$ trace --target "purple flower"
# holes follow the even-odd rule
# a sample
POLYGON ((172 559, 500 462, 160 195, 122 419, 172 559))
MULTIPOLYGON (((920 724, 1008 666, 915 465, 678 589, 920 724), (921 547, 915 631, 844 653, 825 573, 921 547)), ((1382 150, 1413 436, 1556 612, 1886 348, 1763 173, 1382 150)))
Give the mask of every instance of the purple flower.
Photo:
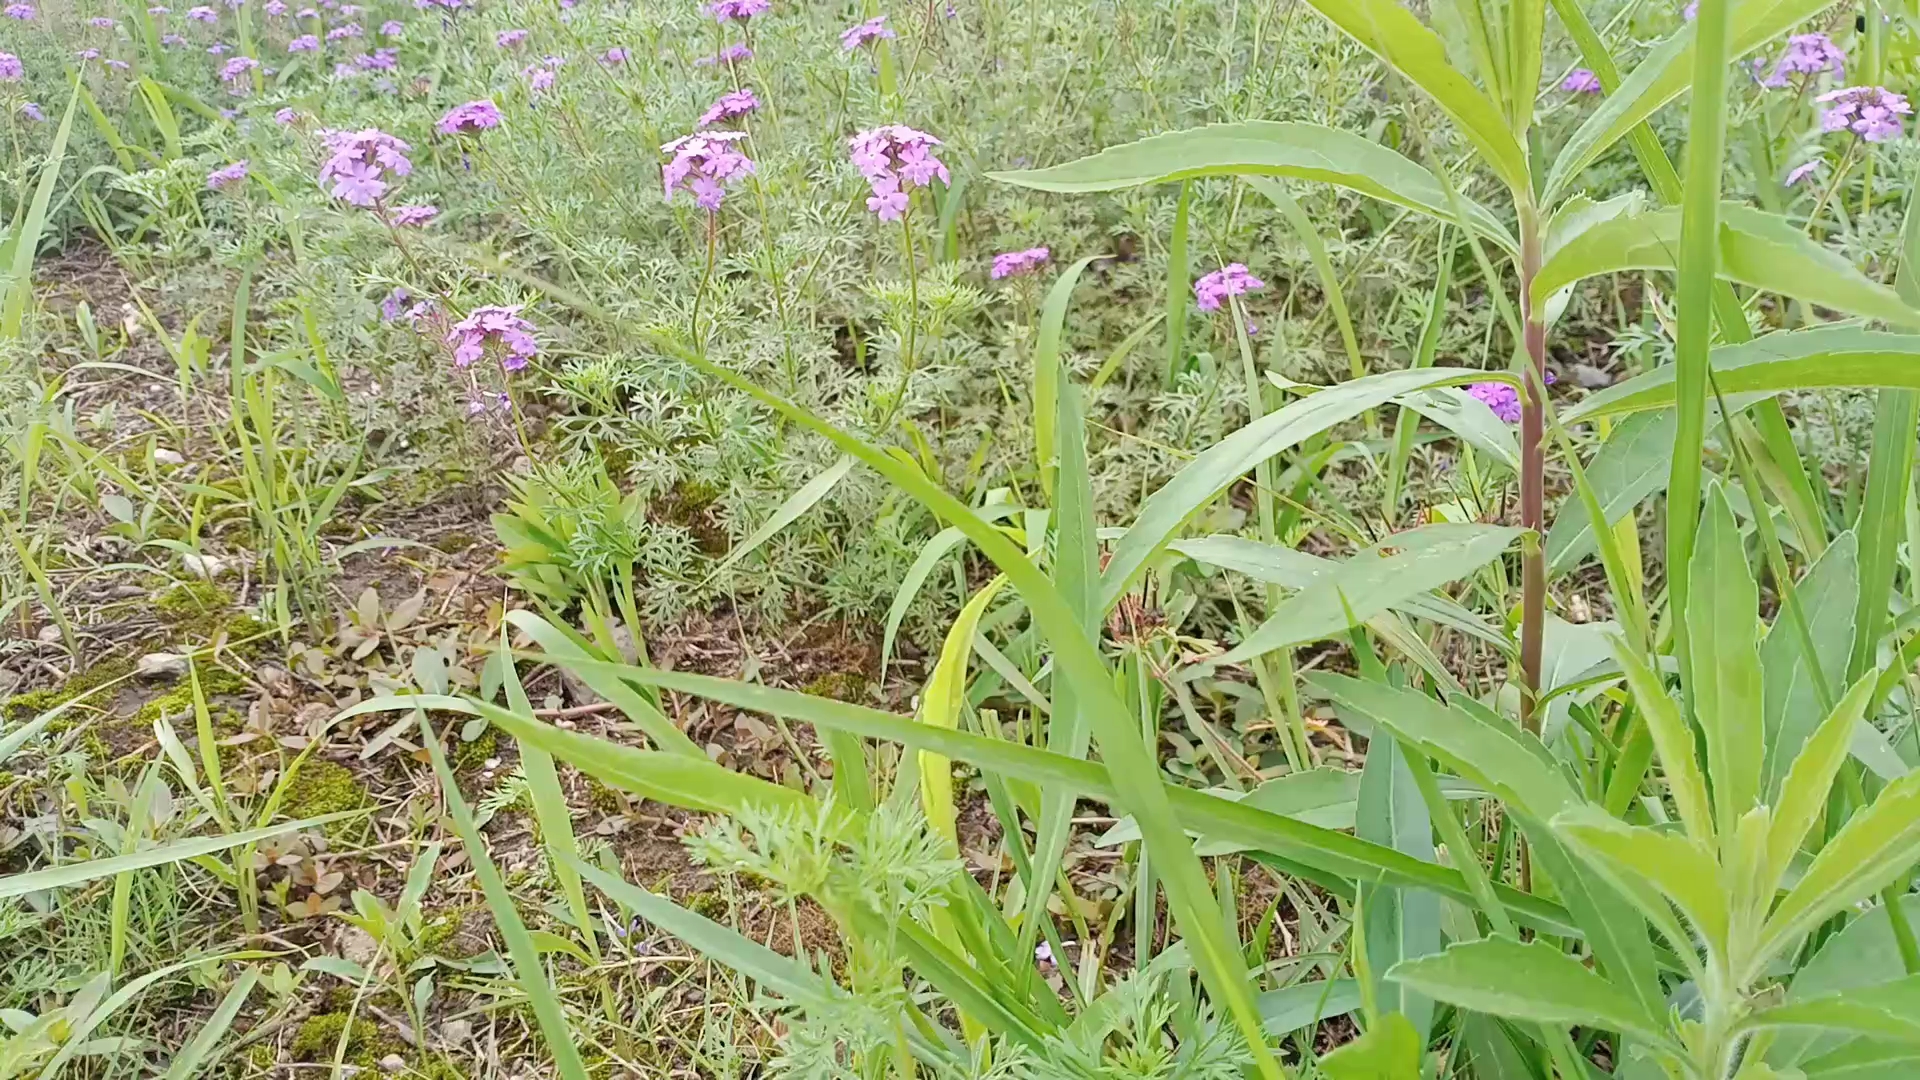
POLYGON ((325 138, 330 155, 320 168, 319 179, 322 184, 332 183, 330 194, 357 206, 372 206, 389 190, 388 171, 397 176, 407 176, 413 167, 405 154, 412 147, 407 143, 377 129, 370 128, 357 132, 327 132, 325 138))
POLYGON ((885 125, 857 133, 849 140, 850 158, 870 184, 871 196, 867 201, 868 208, 884 221, 899 220, 908 208, 908 187, 926 187, 936 175, 944 182, 951 182, 947 167, 933 154, 933 148, 943 144, 938 138, 902 125, 885 125))
POLYGON ((751 88, 744 88, 722 95, 697 121, 697 127, 704 128, 753 112, 759 108, 758 100, 751 88))
POLYGON ((228 47, 223 43, 217 42, 207 47, 206 51, 209 55, 216 56, 222 56, 228 51, 228 47))
POLYGON ((296 13, 296 18, 304 20, 318 18, 320 13, 315 9, 310 7, 302 9, 296 13))
POLYGON ((370 53, 357 54, 353 59, 355 66, 363 70, 394 70, 397 66, 397 48, 379 48, 370 53))
POLYGON ((379 32, 381 36, 398 38, 404 35, 404 25, 396 20, 389 20, 381 25, 379 32))
POLYGON ((158 17, 162 17, 171 13, 171 9, 163 5, 154 5, 147 9, 149 14, 158 17))
POLYGON ((1511 384, 1490 381, 1471 384, 1467 389, 1470 395, 1486 404, 1497 418, 1507 423, 1517 423, 1521 418, 1521 405, 1517 390, 1511 384))
POLYGON ((882 39, 892 39, 897 36, 894 31, 886 27, 886 15, 880 15, 849 28, 842 33, 841 40, 843 51, 850 52, 870 42, 882 39))
POLYGON ((734 20, 744 21, 767 11, 770 6, 770 0, 718 0, 706 9, 719 23, 734 20))
POLYGON ((5 17, 24 21, 34 19, 38 12, 33 5, 25 3, 14 3, 6 6, 4 10, 5 17))
POLYGON ((1827 132, 1850 130, 1868 142, 1881 142, 1898 137, 1903 133, 1901 116, 1913 113, 1905 96, 1877 87, 1859 86, 1832 91, 1817 97, 1817 101, 1831 106, 1822 115, 1822 129, 1827 132))
POLYGON ((600 58, 602 63, 607 66, 615 66, 623 64, 628 60, 629 56, 628 50, 622 47, 611 47, 600 58))
POLYGON ((398 320, 402 315, 408 302, 411 298, 409 291, 403 287, 395 287, 381 302, 382 317, 384 321, 391 322, 398 320))
POLYGON ((1592 70, 1584 68, 1575 68, 1562 82, 1561 89, 1570 92, 1592 94, 1600 93, 1602 89, 1599 79, 1592 70))
POLYGON ((35 122, 45 123, 46 119, 45 114, 35 102, 26 102, 21 105, 19 110, 22 115, 35 122))
POLYGON ((163 47, 175 47, 187 45, 187 40, 182 36, 178 34, 167 34, 162 36, 161 40, 163 47))
POLYGON ((554 85, 558 73, 551 68, 536 64, 527 67, 520 73, 528 81, 530 93, 538 95, 550 91, 554 85))
POLYGON ((1199 279, 1194 286, 1197 307, 1203 311, 1214 311, 1219 309, 1224 299, 1266 287, 1262 280, 1252 276, 1244 264, 1232 263, 1199 279))
POLYGON ((108 58, 103 61, 107 67, 113 70, 120 71, 125 71, 130 70, 130 66, 127 62, 114 58, 108 58))
POLYGON ((247 159, 243 159, 214 171, 207 176, 206 185, 210 190, 220 191, 244 181, 248 175, 249 163, 247 159))
POLYGON ((692 195, 697 206, 710 212, 718 210, 724 198, 726 183, 755 171, 755 163, 733 147, 733 143, 746 137, 745 132, 713 131, 687 135, 663 145, 661 151, 673 156, 663 169, 663 181, 666 198, 671 200, 676 190, 686 190, 692 195))
POLYGON ((1791 36, 1786 51, 1775 65, 1772 74, 1761 81, 1763 86, 1778 88, 1789 86, 1792 76, 1814 77, 1823 72, 1833 75, 1835 79, 1844 79, 1846 56, 1825 33, 1810 33, 1791 36))
POLYGON ((327 31, 326 38, 329 42, 349 38, 358 38, 363 36, 364 32, 361 26, 357 23, 348 23, 327 31))
POLYGON ((251 72, 260 66, 257 60, 243 56, 236 56, 226 62, 220 73, 221 80, 227 83, 233 93, 242 93, 251 88, 251 72))
POLYGON ((22 80, 24 73, 23 64, 17 56, 11 53, 0 51, 0 82, 18 82, 22 80))
POLYGON ((394 208, 388 218, 389 223, 397 227, 420 227, 430 222, 439 214, 438 207, 428 204, 409 204, 394 208))
POLYGON ((750 48, 742 44, 733 44, 725 47, 714 55, 697 59, 693 62, 695 67, 706 67, 721 64, 730 65, 752 59, 753 53, 750 48))
POLYGON ((1684 6, 1682 14, 1684 19, 1689 22, 1693 21, 1697 18, 1698 10, 1698 0, 1691 0, 1684 6))
POLYGON ((437 129, 444 134, 455 135, 469 135, 500 126, 502 117, 497 107, 489 98, 467 102, 450 110, 436 123, 437 129))
POLYGON ((275 122, 283 126, 291 126, 298 122, 299 114, 292 107, 281 107, 273 115, 275 122))
POLYGON ((288 9, 288 5, 282 0, 268 0, 263 6, 264 12, 270 17, 279 17, 284 15, 288 9))
POLYGON ((995 280, 1031 273, 1050 260, 1050 249, 1042 246, 1019 251, 1014 251, 995 255, 989 277, 995 280))
POLYGON ((464 319, 454 324, 446 336, 446 342, 453 347, 453 358, 457 367, 464 369, 486 356, 490 345, 497 345, 502 369, 508 372, 519 371, 540 351, 533 334, 535 326, 518 315, 522 305, 506 306, 485 306, 476 308, 464 319))
POLYGON ((213 8, 205 6, 197 6, 190 9, 187 16, 188 20, 211 24, 218 21, 218 14, 213 8))
POLYGON ((312 34, 306 34, 291 39, 287 46, 287 52, 291 54, 302 52, 318 52, 321 48, 321 43, 318 37, 312 34))
POLYGON ((1786 186, 1793 186, 1803 179, 1822 168, 1826 163, 1824 158, 1816 158, 1791 169, 1786 176, 1785 181, 1786 186))
POLYGON ((87 19, 89 25, 97 29, 114 29, 117 25, 115 20, 111 18, 102 16, 98 16, 87 19))
POLYGON ((77 59, 82 61, 99 59, 101 55, 100 50, 93 48, 89 48, 78 51, 75 55, 77 59))
POLYGON ((505 412, 511 410, 511 397, 506 391, 474 390, 469 398, 467 406, 469 418, 480 416, 486 412, 490 407, 499 412, 505 412))
POLYGON ((501 48, 512 48, 524 42, 529 37, 529 31, 522 29, 510 29, 499 32, 496 36, 496 45, 501 48))

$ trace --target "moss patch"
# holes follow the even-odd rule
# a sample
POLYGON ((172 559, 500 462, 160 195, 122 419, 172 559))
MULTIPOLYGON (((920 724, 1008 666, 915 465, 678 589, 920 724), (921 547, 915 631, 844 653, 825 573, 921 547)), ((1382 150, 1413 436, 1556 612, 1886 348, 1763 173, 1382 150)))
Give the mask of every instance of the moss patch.
MULTIPOLYGON (((238 694, 248 690, 248 684, 242 679, 220 667, 207 667, 198 672, 203 695, 208 701, 216 728, 230 732, 238 730, 242 721, 234 710, 213 705, 213 699, 223 695, 238 694)), ((191 679, 182 679, 171 689, 149 700, 134 713, 128 723, 143 730, 151 728, 154 722, 165 717, 187 717, 190 727, 193 707, 193 689, 191 679)))
POLYGON ((456 735, 450 756, 450 763, 456 771, 463 772, 481 767, 488 759, 495 756, 498 745, 497 731, 489 725, 472 741, 459 741, 456 728, 456 735))
POLYGON ((161 593, 154 601, 154 609, 161 621, 171 629, 175 637, 196 641, 210 641, 223 634, 229 642, 240 642, 261 637, 271 632, 272 627, 247 613, 233 611, 234 600, 231 594, 217 585, 204 581, 191 581, 178 584, 161 593))
MULTIPOLYGON (((335 762, 310 758, 302 765, 285 792, 281 808, 283 813, 291 819, 301 819, 361 808, 367 801, 367 791, 351 770, 335 762)), ((340 837, 340 829, 363 825, 363 819, 348 819, 327 824, 324 828, 329 837, 340 837)))
POLYGON ((805 694, 851 703, 863 703, 869 698, 873 684, 866 676, 853 672, 838 672, 823 675, 806 684, 802 689, 805 694))
MULTIPOLYGON (((134 665, 130 659, 112 658, 95 664, 56 686, 14 695, 0 705, 0 714, 10 721, 25 721, 131 673, 134 665)), ((49 730, 64 728, 60 720, 56 720, 49 730)))
POLYGON ((290 1045, 290 1051, 296 1061, 308 1063, 332 1062, 343 1033, 348 1037, 343 1062, 365 1068, 376 1068, 379 1060, 389 1054, 405 1052, 405 1044, 395 1036, 383 1031, 374 1021, 361 1017, 351 1017, 347 1012, 332 1012, 311 1017, 298 1027, 290 1045))

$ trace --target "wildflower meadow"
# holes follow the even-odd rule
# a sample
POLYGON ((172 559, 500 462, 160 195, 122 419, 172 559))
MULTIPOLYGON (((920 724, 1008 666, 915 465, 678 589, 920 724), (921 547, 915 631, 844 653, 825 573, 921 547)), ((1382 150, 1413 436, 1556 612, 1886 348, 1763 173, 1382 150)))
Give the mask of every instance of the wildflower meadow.
POLYGON ((1920 6, 1910 0, 225 0, 203 5, 22 0, 0 12, 0 1078, 794 1078, 808 1080, 1892 1080, 1920 1074, 1920 201, 1920 6))

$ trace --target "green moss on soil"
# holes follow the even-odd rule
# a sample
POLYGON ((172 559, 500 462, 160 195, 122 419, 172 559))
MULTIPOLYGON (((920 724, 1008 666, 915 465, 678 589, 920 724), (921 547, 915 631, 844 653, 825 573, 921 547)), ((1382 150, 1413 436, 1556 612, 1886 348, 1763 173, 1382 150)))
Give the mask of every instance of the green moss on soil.
POLYGON ((854 672, 838 672, 823 675, 811 681, 802 688, 803 692, 811 696, 828 698, 849 703, 863 703, 868 699, 873 682, 865 676, 854 672))
POLYGON ((457 773, 479 768, 487 760, 495 756, 499 744, 496 730, 490 726, 472 741, 460 741, 456 736, 450 757, 450 763, 457 773))
MULTIPOLYGON (((11 696, 0 707, 0 713, 7 721, 25 721, 128 674, 133 670, 133 662, 125 658, 112 658, 98 662, 58 685, 11 696)), ((67 725, 57 719, 49 728, 56 733, 67 725)))
POLYGON ((364 1068, 376 1068, 379 1060, 390 1054, 405 1052, 405 1045, 397 1036, 384 1031, 372 1020, 342 1012, 332 1012, 314 1016, 303 1022, 296 1031, 289 1048, 294 1060, 306 1063, 332 1062, 343 1031, 347 1036, 346 1050, 342 1060, 346 1063, 364 1068))
POLYGON ((234 598, 220 586, 204 581, 189 581, 174 585, 155 599, 154 608, 161 621, 171 629, 176 637, 197 642, 210 641, 223 634, 228 642, 247 642, 270 633, 273 627, 244 612, 234 612, 234 598))
MULTIPOLYGON (((301 819, 361 808, 367 801, 368 793, 358 778, 346 767, 334 762, 310 758, 303 764, 286 790, 281 807, 282 813, 290 819, 301 819)), ((342 830, 364 825, 363 819, 355 818, 330 823, 323 828, 331 839, 343 836, 342 830)))

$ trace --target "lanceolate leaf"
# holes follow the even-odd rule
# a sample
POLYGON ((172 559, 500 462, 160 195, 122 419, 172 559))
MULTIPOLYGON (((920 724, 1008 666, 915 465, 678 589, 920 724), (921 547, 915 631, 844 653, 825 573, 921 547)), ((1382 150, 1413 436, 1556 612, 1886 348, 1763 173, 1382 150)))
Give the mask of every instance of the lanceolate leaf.
MULTIPOLYGON (((1791 620, 1783 612, 1774 622, 1761 646, 1761 666, 1764 673, 1762 723, 1766 749, 1764 776, 1765 802, 1777 807, 1777 793, 1791 765, 1824 713, 1813 675, 1791 620)), ((1855 631, 1854 615, 1858 588, 1857 547, 1852 530, 1835 538, 1796 585, 1796 594, 1807 621, 1815 653, 1831 692, 1842 686, 1855 631)))
MULTIPOLYGON (((1676 418, 1672 410, 1630 416, 1619 424, 1586 467, 1586 477, 1600 500, 1609 523, 1616 523, 1646 498, 1666 485, 1676 418)), ((1597 548, 1591 518, 1571 503, 1555 519, 1544 544, 1551 574, 1570 570, 1597 548)))
POLYGON ((1536 737, 1500 717, 1478 713, 1460 705, 1448 705, 1418 691, 1329 673, 1309 675, 1309 685, 1338 704, 1360 713, 1415 748, 1439 760, 1513 806, 1544 821, 1580 802, 1579 796, 1552 757, 1536 737))
MULTIPOLYGON (((1568 140, 1548 175, 1542 200, 1551 205, 1598 156, 1666 104, 1678 98, 1691 84, 1694 27, 1690 22, 1653 49, 1568 140)), ((1738 59, 1776 40, 1780 35, 1831 6, 1834 0, 1747 0, 1732 7, 1729 59, 1738 59)))
POLYGON ((1517 1019, 1557 1025, 1579 1024, 1659 1039, 1664 1035, 1665 1023, 1645 1011, 1636 1000, 1558 948, 1538 940, 1525 944, 1506 938, 1492 937, 1455 945, 1438 955, 1400 963, 1388 976, 1441 1000, 1474 1010, 1517 1019))
POLYGON ((1762 930, 1761 956, 1788 946, 1827 917, 1875 893, 1908 871, 1920 856, 1920 771, 1888 784, 1868 808, 1855 814, 1818 854, 1792 890, 1780 902, 1762 930))
MULTIPOLYGON (((1444 190, 1430 172, 1393 150, 1351 132, 1313 124, 1266 121, 1247 121, 1175 131, 1112 147, 1085 158, 1044 169, 990 173, 991 178, 1024 187, 1063 193, 1101 192, 1205 176, 1242 175, 1283 176, 1332 184, 1445 220, 1455 217, 1444 190)), ((1515 246, 1497 217, 1483 207, 1467 201, 1467 211, 1476 229, 1511 250, 1515 246)))
MULTIPOLYGON (((1893 289, 1868 279, 1845 257, 1814 242, 1784 217, 1730 202, 1720 204, 1718 277, 1848 313, 1910 326, 1920 324, 1920 313, 1903 301, 1893 289)), ((1618 216, 1593 226, 1562 246, 1543 266, 1532 284, 1535 303, 1542 303, 1556 290, 1586 277, 1624 270, 1673 270, 1678 266, 1681 212, 1677 207, 1618 216)))
POLYGON ((1691 563, 1692 582, 1685 613, 1692 639, 1690 680, 1695 718, 1706 736, 1707 775, 1713 787, 1713 803, 1720 834, 1731 835, 1734 823, 1758 801, 1763 761, 1762 729, 1754 720, 1760 713, 1762 695, 1758 640, 1758 585, 1745 558, 1742 535, 1723 491, 1716 482, 1709 490, 1691 563))
POLYGON ((1413 596, 1467 576, 1502 554, 1524 529, 1477 524, 1437 524, 1394 535, 1390 546, 1405 549, 1381 558, 1375 550, 1363 551, 1330 572, 1317 576, 1307 587, 1281 603, 1246 640, 1218 660, 1223 664, 1238 663, 1283 648, 1334 635, 1413 596))
MULTIPOLYGON (((1853 918, 1797 971, 1786 997, 1790 1003, 1888 983, 1905 977, 1905 971, 1887 910, 1883 904, 1853 918)), ((1815 1031, 1780 1032, 1767 1060, 1777 1066, 1790 1066, 1824 1055, 1846 1040, 1841 1036, 1822 1036, 1815 1031)), ((1920 894, 1908 894, 1901 902, 1909 921, 1920 919, 1920 894)), ((1912 1073, 1874 1073, 1875 1076, 1904 1077, 1912 1073)), ((1815 1073, 1810 1064, 1806 1066, 1810 1076, 1815 1073)))
MULTIPOLYGON (((1854 326, 1771 333, 1744 344, 1718 347, 1711 353, 1714 382, 1723 394, 1764 393, 1837 387, 1920 387, 1920 336, 1863 330, 1854 326)), ((1671 406, 1674 400, 1673 365, 1665 365, 1588 397, 1562 415, 1565 423, 1671 406)))
POLYGON ((1920 975, 1895 981, 1780 1005, 1758 1011, 1750 1021, 1757 1027, 1805 1027, 1843 1031, 1920 1045, 1920 975))
MULTIPOLYGON (((1390 737, 1370 740, 1360 785, 1356 834, 1363 839, 1394 848, 1421 860, 1432 860, 1434 851, 1432 826, 1419 791, 1396 740, 1390 737)), ((1441 946, 1439 898, 1430 892, 1374 886, 1364 881, 1359 884, 1366 958, 1375 979, 1395 962, 1438 952, 1441 946)), ((1416 1047, 1424 1045, 1432 1020, 1433 1002, 1396 983, 1375 988, 1375 1001, 1380 1009, 1402 1014, 1417 1035, 1416 1047)))
POLYGON ((1387 1013, 1361 1037, 1343 1045, 1319 1061, 1319 1073, 1328 1080, 1395 1080, 1419 1075, 1421 1054, 1426 1040, 1408 1018, 1397 1013, 1387 1013))
POLYGON ((220 835, 176 839, 148 848, 105 858, 68 863, 39 870, 0 877, 0 900, 53 889, 67 887, 123 873, 185 861, 291 832, 315 827, 365 813, 358 810, 350 810, 220 835))
POLYGON ((1463 384, 1486 379, 1486 371, 1438 367, 1384 372, 1315 392, 1242 428, 1209 447, 1146 500, 1131 527, 1114 546, 1103 580, 1103 609, 1110 609, 1153 555, 1163 547, 1187 519, 1256 465, 1323 431, 1410 392, 1438 386, 1463 384))
POLYGON ((1308 0, 1320 14, 1431 97, 1453 119, 1495 173, 1515 192, 1532 190, 1526 155, 1498 107, 1449 62, 1442 39, 1394 0, 1308 0))
MULTIPOLYGON (((938 728, 871 708, 735 680, 571 658, 566 667, 596 666, 621 672, 627 679, 752 710, 936 752, 1018 780, 1063 786, 1089 798, 1117 802, 1117 781, 1099 764, 998 739, 938 728)), ((1266 852, 1350 881, 1363 878, 1436 891, 1471 904, 1474 899, 1458 872, 1347 835, 1177 785, 1161 784, 1185 829, 1266 852)), ((606 782, 676 805, 723 812, 731 805, 778 805, 806 797, 775 784, 734 773, 710 762, 690 762, 673 755, 636 750, 560 729, 492 707, 484 714, 518 739, 534 741, 557 757, 606 782)), ((1558 905, 1500 886, 1500 898, 1517 919, 1560 935, 1580 932, 1558 905)))

